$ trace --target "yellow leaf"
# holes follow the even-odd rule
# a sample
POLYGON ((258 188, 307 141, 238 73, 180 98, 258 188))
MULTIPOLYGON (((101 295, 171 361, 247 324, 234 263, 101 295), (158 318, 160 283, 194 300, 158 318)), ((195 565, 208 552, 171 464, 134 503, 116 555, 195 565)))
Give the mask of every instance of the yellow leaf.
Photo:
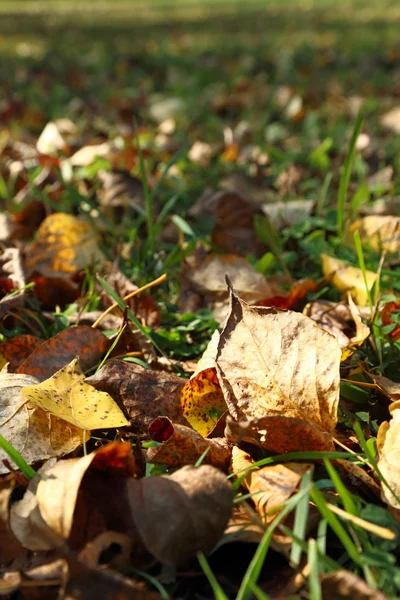
POLYGON ((25 399, 39 406, 53 415, 83 429, 88 430, 123 426, 129 424, 121 410, 109 394, 95 389, 84 381, 84 376, 78 364, 78 359, 74 359, 70 364, 58 371, 50 378, 41 383, 23 388, 21 393, 25 399))
POLYGON ((27 271, 31 274, 36 271, 47 277, 64 276, 68 277, 72 274, 97 260, 105 259, 99 249, 97 235, 91 225, 82 221, 75 216, 62 213, 55 213, 46 218, 39 227, 35 240, 31 247, 27 261, 27 271))
POLYGON ((390 253, 396 253, 400 252, 400 217, 389 215, 369 215, 357 221, 349 226, 348 232, 352 238, 348 241, 352 240, 353 233, 358 229, 360 233, 361 242, 372 248, 375 252, 379 253, 385 250, 390 253))
MULTIPOLYGON (((322 263, 322 267, 324 275, 339 291, 349 293, 356 304, 360 306, 365 306, 368 300, 368 296, 362 271, 358 268, 348 265, 343 261, 323 254, 321 255, 322 263)), ((369 291, 377 280, 377 275, 371 271, 366 270, 366 278, 369 291)))
POLYGON ((382 481, 382 491, 381 493, 383 500, 395 508, 400 510, 400 400, 391 404, 389 408, 392 418, 389 422, 382 423, 379 429, 377 439, 377 446, 379 458, 378 462, 378 466, 383 476, 390 487, 390 490, 382 481))
POLYGON ((218 420, 226 410, 226 405, 222 391, 217 377, 215 367, 203 370, 187 382, 181 393, 181 404, 183 414, 193 429, 205 437, 213 430, 218 420))

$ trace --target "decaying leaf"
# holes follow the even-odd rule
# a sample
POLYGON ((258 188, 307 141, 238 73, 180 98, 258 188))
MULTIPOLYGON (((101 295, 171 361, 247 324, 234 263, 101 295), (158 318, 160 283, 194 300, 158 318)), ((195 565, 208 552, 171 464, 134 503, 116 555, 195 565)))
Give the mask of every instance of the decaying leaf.
POLYGON ((392 317, 393 313, 397 313, 400 314, 400 302, 392 301, 386 303, 383 308, 381 314, 382 324, 388 326, 386 325, 391 325, 392 327, 391 331, 387 334, 390 339, 397 342, 400 338, 400 325, 397 325, 395 321, 392 317))
POLYGON ((336 425, 339 394, 339 377, 340 349, 336 339, 320 328, 308 317, 291 311, 284 311, 274 308, 251 307, 231 292, 231 311, 220 339, 216 361, 219 380, 231 415, 237 419, 261 419, 267 417, 279 417, 297 419, 311 425, 326 434, 332 431, 336 425))
POLYGON ((98 246, 98 239, 96 231, 87 223, 72 215, 64 213, 54 213, 46 218, 41 224, 37 232, 35 240, 30 249, 29 256, 26 262, 26 269, 30 275, 37 273, 49 277, 55 276, 60 277, 69 277, 78 271, 95 262, 104 260, 104 257, 98 246))
POLYGON ((133 431, 137 433, 146 433, 151 421, 160 416, 166 416, 175 423, 185 425, 188 421, 183 417, 180 402, 181 391, 186 381, 173 374, 157 371, 151 371, 138 365, 114 359, 109 361, 95 374, 84 381, 99 390, 109 393, 131 419, 133 431))
MULTIPOLYGON (((16 450, 20 452, 24 459, 29 464, 52 457, 70 453, 82 444, 83 438, 82 429, 56 417, 35 404, 28 401, 22 394, 24 387, 39 384, 38 380, 32 376, 19 374, 11 374, 3 371, 0 375, 0 433, 16 450)), ((8 467, 7 469, 0 460, 0 473, 8 472, 8 467)), ((0 459, 9 457, 4 451, 0 449, 0 459)))
POLYGON ((400 400, 400 383, 393 381, 386 377, 373 374, 370 374, 370 376, 374 381, 380 391, 381 391, 393 402, 400 400))
POLYGON ((388 596, 369 586, 362 578, 348 570, 342 569, 330 573, 326 573, 321 576, 321 586, 323 598, 335 600, 388 600, 388 596))
MULTIPOLYGON (((339 291, 349 293, 356 304, 363 307, 367 304, 368 296, 362 271, 359 268, 347 265, 344 261, 323 254, 321 255, 322 263, 322 267, 324 275, 339 291)), ((377 278, 377 274, 371 271, 366 270, 365 272, 368 289, 371 290, 377 278)))
POLYGON ((40 347, 43 342, 40 338, 29 334, 22 334, 4 342, 0 343, 0 370, 4 365, 5 363, 9 363, 8 368, 9 372, 15 372, 18 368, 27 358, 31 354, 40 347))
POLYGON ((206 450, 208 451, 203 460, 204 464, 210 464, 224 471, 228 470, 231 457, 231 445, 227 439, 223 438, 218 438, 206 439, 196 431, 188 427, 172 423, 167 417, 159 417, 153 421, 149 427, 149 433, 152 440, 159 442, 163 442, 162 446, 155 447, 148 449, 147 461, 151 463, 163 464, 172 467, 177 467, 181 465, 194 465, 206 450))
POLYGON ((375 251, 380 253, 384 250, 390 253, 395 253, 400 251, 400 218, 392 215, 369 215, 353 223, 349 227, 348 232, 351 237, 356 230, 359 230, 362 243, 370 247, 375 251))
POLYGON ((23 397, 54 416, 84 430, 124 426, 129 423, 118 406, 109 394, 95 389, 84 381, 85 377, 79 366, 78 359, 74 359, 70 364, 58 371, 50 378, 42 382, 24 387, 21 392, 23 397))
POLYGON ((400 399, 390 405, 389 409, 392 417, 390 421, 381 424, 377 436, 377 448, 379 457, 378 466, 383 476, 390 487, 390 490, 382 481, 382 499, 396 509, 400 509, 400 399))
POLYGON ((84 372, 90 369, 100 362, 110 345, 110 341, 99 331, 88 326, 71 327, 64 330, 52 338, 43 343, 33 352, 28 357, 19 367, 17 372, 35 376, 39 381, 43 381, 48 378, 71 362, 79 354, 81 368, 84 372))
POLYGON ((257 467, 253 467, 254 462, 250 455, 239 448, 235 447, 232 450, 232 471, 240 477, 242 486, 246 488, 251 494, 251 499, 255 506, 264 523, 268 524, 275 518, 277 513, 274 509, 279 509, 288 498, 295 492, 299 485, 303 476, 310 467, 310 465, 299 463, 288 463, 269 466, 261 468, 257 467))
POLYGON ((226 410, 226 403, 219 382, 215 368, 209 368, 198 373, 187 382, 181 393, 182 413, 192 427, 200 434, 205 437, 213 430, 219 418, 223 415, 226 410))
POLYGON ((140 481, 130 480, 127 491, 129 503, 139 535, 147 549, 160 561, 167 564, 180 564, 185 562, 199 551, 209 552, 222 536, 232 510, 233 491, 224 474, 208 464, 199 467, 185 466, 169 476, 150 477, 140 481))

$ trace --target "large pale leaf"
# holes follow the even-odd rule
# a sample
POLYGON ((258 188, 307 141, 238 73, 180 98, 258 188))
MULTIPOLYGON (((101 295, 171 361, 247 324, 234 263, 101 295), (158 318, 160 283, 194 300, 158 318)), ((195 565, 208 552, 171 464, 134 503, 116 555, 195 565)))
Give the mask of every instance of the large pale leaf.
POLYGON ((24 398, 55 416, 85 430, 123 426, 129 423, 118 406, 109 394, 95 389, 84 381, 84 375, 79 367, 78 360, 74 359, 70 364, 58 371, 51 377, 43 382, 25 387, 21 392, 24 398))
POLYGON ((256 419, 268 416, 280 416, 300 419, 315 425, 321 430, 329 432, 334 429, 337 419, 337 407, 339 399, 339 369, 341 353, 338 342, 334 337, 317 326, 315 322, 303 315, 292 311, 283 311, 275 308, 251 307, 231 292, 231 311, 224 329, 221 335, 216 362, 220 381, 232 416, 238 418, 256 419))

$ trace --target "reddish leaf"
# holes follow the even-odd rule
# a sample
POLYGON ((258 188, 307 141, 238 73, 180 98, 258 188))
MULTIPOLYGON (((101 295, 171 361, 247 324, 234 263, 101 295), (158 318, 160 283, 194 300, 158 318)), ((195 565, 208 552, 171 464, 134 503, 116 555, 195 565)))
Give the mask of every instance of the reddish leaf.
POLYGON ((22 334, 24 335, 17 336, 5 342, 0 343, 0 362, 3 357, 5 361, 9 363, 9 372, 15 372, 18 368, 28 357, 31 354, 39 348, 42 344, 43 340, 35 336, 27 334, 22 334))

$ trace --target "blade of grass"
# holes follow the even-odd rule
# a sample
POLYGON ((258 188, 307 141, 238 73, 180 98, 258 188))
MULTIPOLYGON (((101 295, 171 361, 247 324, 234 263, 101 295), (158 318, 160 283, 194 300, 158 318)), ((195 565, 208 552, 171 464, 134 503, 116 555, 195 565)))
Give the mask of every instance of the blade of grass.
POLYGON ((228 600, 228 596, 224 593, 209 565, 203 552, 198 552, 197 557, 201 567, 208 580, 213 591, 215 600, 228 600))
POLYGON ((327 200, 327 196, 332 179, 334 173, 330 172, 325 176, 317 202, 316 209, 316 216, 321 216, 327 200))
MULTIPOLYGON (((306 529, 307 525, 309 510, 309 494, 306 494, 298 503, 296 507, 294 521, 293 532, 300 540, 305 540, 306 529)), ((295 542, 293 542, 290 556, 290 560, 293 565, 298 566, 300 563, 302 552, 301 546, 295 542)), ((300 485, 300 490, 306 489, 310 489, 312 481, 313 472, 313 468, 312 468, 306 472, 302 478, 300 485)))
POLYGON ((363 117, 361 113, 359 113, 356 118, 347 156, 345 162, 343 172, 340 180, 337 203, 337 228, 339 237, 342 237, 344 230, 345 219, 346 201, 347 194, 356 148, 356 142, 363 126, 363 117))
POLYGON ((117 335, 111 346, 101 362, 97 368, 95 372, 97 373, 103 366, 114 349, 118 343, 126 327, 126 323, 120 330, 117 335))
POLYGON ((0 435, 0 448, 4 450, 21 471, 28 479, 32 479, 36 474, 36 473, 26 462, 21 455, 4 437, 0 435))
POLYGON ((153 198, 149 188, 147 174, 143 155, 139 140, 138 129, 135 122, 135 130, 136 134, 135 138, 139 160, 139 164, 142 182, 145 201, 145 210, 147 230, 147 238, 146 242, 148 253, 151 257, 154 253, 155 248, 154 221, 153 198))
POLYGON ((322 592, 320 580, 320 573, 318 551, 317 543, 315 539, 310 539, 308 546, 308 563, 310 571, 308 581, 309 579, 309 588, 310 594, 309 596, 311 600, 322 600, 322 592))
POLYGON ((360 269, 361 269, 368 299, 368 303, 372 316, 373 312, 373 304, 371 292, 368 286, 365 263, 362 246, 362 244, 358 228, 354 233, 354 241, 357 255, 360 269))
POLYGON ((237 595, 236 600, 248 600, 251 595, 251 585, 256 584, 265 560, 274 531, 283 519, 295 508, 297 504, 305 495, 309 493, 309 488, 305 488, 298 492, 282 505, 284 508, 280 513, 273 521, 266 531, 258 546, 256 551, 244 576, 239 590, 237 595))

